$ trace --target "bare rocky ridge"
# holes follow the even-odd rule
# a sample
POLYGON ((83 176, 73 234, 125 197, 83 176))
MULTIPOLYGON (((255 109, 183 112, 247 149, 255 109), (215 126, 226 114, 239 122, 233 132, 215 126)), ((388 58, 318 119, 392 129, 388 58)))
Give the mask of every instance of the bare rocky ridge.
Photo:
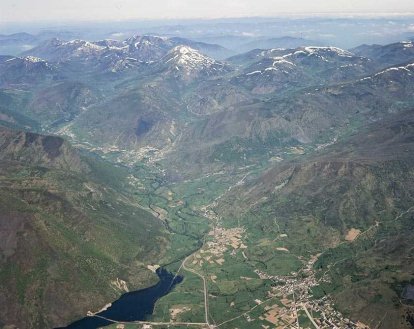
POLYGON ((26 132, 14 131, 0 127, 0 160, 5 161, 16 161, 34 165, 44 166, 52 168, 69 170, 79 172, 89 172, 88 166, 82 162, 81 158, 73 148, 69 144, 60 137, 54 136, 42 136, 34 133, 26 132))

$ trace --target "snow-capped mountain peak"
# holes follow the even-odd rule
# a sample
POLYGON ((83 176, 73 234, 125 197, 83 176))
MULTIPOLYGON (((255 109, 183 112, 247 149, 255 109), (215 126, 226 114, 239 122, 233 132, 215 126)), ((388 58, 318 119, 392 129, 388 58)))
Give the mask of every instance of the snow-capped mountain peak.
POLYGON ((186 68, 209 67, 217 63, 215 60, 209 57, 202 54, 196 50, 187 46, 176 46, 167 54, 165 63, 173 63, 178 66, 186 68))
POLYGON ((331 54, 343 57, 352 57, 353 55, 352 53, 346 50, 340 48, 334 47, 322 47, 311 46, 307 47, 303 47, 304 51, 310 54, 330 53, 331 54))
POLYGON ((73 40, 62 44, 62 46, 71 46, 76 49, 76 52, 80 53, 84 53, 99 52, 105 49, 106 47, 97 44, 92 42, 81 40, 73 40))
POLYGON ((31 56, 25 56, 27 57, 23 57, 22 59, 27 62, 33 63, 37 63, 41 62, 45 63, 47 62, 42 59, 37 57, 31 56))
POLYGON ((414 42, 412 41, 404 41, 400 43, 402 44, 404 48, 413 48, 414 46, 414 42))
POLYGON ((228 67, 224 64, 213 59, 188 46, 183 45, 179 45, 170 50, 161 60, 160 62, 163 68, 167 72, 187 78, 198 76, 202 77, 207 76, 213 76, 228 71, 228 67))
POLYGON ((152 46, 167 46, 169 39, 165 37, 156 36, 144 35, 135 35, 125 40, 125 43, 129 45, 131 47, 138 48, 152 46))

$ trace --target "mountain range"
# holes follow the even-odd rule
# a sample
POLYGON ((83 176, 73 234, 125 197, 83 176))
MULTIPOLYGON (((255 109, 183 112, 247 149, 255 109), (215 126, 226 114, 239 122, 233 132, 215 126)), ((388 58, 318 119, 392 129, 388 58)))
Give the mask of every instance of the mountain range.
MULTIPOLYGON (((13 325, 23 328, 41 328, 64 325, 118 297, 123 292, 148 286, 156 280, 148 265, 159 264, 181 269, 177 264, 213 237, 217 225, 246 231, 246 251, 233 250, 240 263, 235 265, 226 257, 209 282, 213 298, 239 301, 243 312, 247 312, 246 291, 236 292, 239 281, 256 273, 251 269, 274 272, 288 258, 292 269, 284 278, 307 279, 296 266, 316 257, 307 275, 319 282, 306 289, 318 302, 332 300, 339 313, 370 328, 412 328, 413 318, 411 288, 414 282, 411 258, 413 183, 414 43, 406 41, 387 45, 364 45, 350 50, 312 44, 307 40, 264 40, 263 45, 275 44, 276 48, 252 50, 223 59, 231 53, 221 46, 179 38, 144 35, 131 37, 123 41, 48 40, 18 56, 0 56, 0 179, 1 183, 0 260, 0 305, 0 326, 13 325), (235 273, 238 280, 226 278, 220 286, 221 275, 235 273), (236 271, 237 266, 248 266, 249 270, 236 271), (277 42, 287 42, 288 47, 277 47, 277 42), (211 210, 217 217, 207 217, 211 210)), ((206 262, 202 270, 209 274, 211 263, 206 262)), ((260 298, 248 289, 252 301, 260 298)), ((259 320, 248 325, 260 327, 259 320)), ((213 317, 222 314, 212 309, 213 317)))

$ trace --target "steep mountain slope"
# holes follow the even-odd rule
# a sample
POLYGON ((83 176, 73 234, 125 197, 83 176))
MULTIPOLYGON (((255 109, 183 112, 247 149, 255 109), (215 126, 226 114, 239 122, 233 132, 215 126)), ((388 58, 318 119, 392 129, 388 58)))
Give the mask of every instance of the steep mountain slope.
POLYGON ((359 76, 367 75, 375 70, 374 66, 368 59, 357 56, 347 51, 333 47, 302 47, 295 49, 273 49, 265 51, 254 51, 229 59, 232 61, 246 66, 243 71, 243 74, 233 79, 233 83, 244 86, 254 93, 261 94, 266 94, 287 89, 291 89, 313 85, 330 83, 343 82, 354 79, 359 76))
MULTIPOLYGON (((389 113, 403 111, 412 108, 414 83, 411 64, 405 67, 389 69, 355 81, 328 87, 312 88, 274 96, 264 101, 258 101, 238 107, 234 110, 217 112, 207 116, 199 117, 183 133, 174 151, 168 158, 169 164, 179 162, 183 159, 191 159, 190 163, 193 168, 196 164, 205 165, 207 169, 213 163, 219 168, 239 163, 250 164, 276 156, 283 158, 289 157, 292 151, 291 147, 299 147, 301 152, 310 151, 320 144, 328 143, 372 120, 378 120, 389 113)), ((190 168, 186 172, 192 172, 190 168)))
POLYGON ((30 92, 20 89, 0 89, 0 121, 3 126, 15 127, 22 129, 31 129, 36 130, 40 126, 38 122, 23 114, 25 108, 30 100, 30 92))
POLYGON ((163 255, 167 237, 160 221, 139 207, 127 192, 127 174, 121 170, 97 160, 80 156, 69 144, 58 137, 46 136, 0 128, 0 266, 0 325, 24 328, 46 328, 62 326, 84 315, 88 310, 95 311, 110 301, 115 299, 127 289, 136 289, 154 282, 154 275, 146 269, 146 264, 151 264, 163 255))
POLYGON ((113 52, 122 51, 122 49, 125 45, 121 42, 114 41, 102 42, 92 42, 81 40, 64 41, 56 38, 46 41, 38 46, 25 52, 54 62, 65 61, 76 58, 85 60, 90 59, 96 59, 106 50, 113 49, 113 52))
POLYGON ((109 62, 110 59, 113 62, 121 59, 125 60, 129 58, 144 62, 149 62, 157 60, 166 55, 168 51, 180 45, 193 48, 207 54, 216 54, 225 53, 226 49, 218 45, 202 43, 182 38, 173 38, 145 35, 135 35, 123 41, 109 40, 104 40, 92 42, 81 40, 63 41, 55 38, 47 41, 32 49, 28 50, 25 54, 40 57, 54 62, 77 61, 89 62, 94 61, 109 62))
POLYGON ((40 121, 43 126, 56 125, 65 121, 70 121, 77 115, 83 111, 85 111, 88 106, 98 102, 99 99, 97 93, 89 86, 79 82, 66 81, 65 81, 50 85, 43 89, 38 90, 33 97, 28 105, 26 113, 29 116, 40 121))
POLYGON ((211 84, 219 77, 232 71, 229 66, 204 55, 193 49, 183 46, 177 46, 159 60, 150 65, 148 74, 140 79, 134 79, 133 84, 129 81, 119 87, 120 92, 99 105, 93 106, 83 113, 72 122, 69 129, 76 136, 81 137, 83 141, 87 139, 102 146, 108 146, 123 149, 134 149, 147 146, 158 148, 168 148, 178 136, 177 130, 185 125, 186 117, 182 115, 186 112, 183 100, 190 87, 197 88, 202 81, 211 84))
POLYGON ((128 150, 135 151, 142 147, 150 146, 157 147, 170 143, 169 139, 174 137, 170 130, 176 112, 180 107, 178 102, 176 89, 163 88, 162 94, 158 85, 150 83, 139 88, 135 87, 131 87, 108 99, 101 104, 92 106, 86 111, 81 113, 64 131, 65 134, 69 134, 74 136, 81 141, 88 141, 93 145, 105 148, 111 147, 115 150, 128 150))
POLYGON ((157 63, 157 67, 164 75, 172 77, 179 80, 190 81, 199 78, 205 80, 215 76, 224 75, 230 71, 230 67, 209 57, 202 54, 196 50, 186 46, 177 46, 171 50, 157 63))
POLYGON ((59 137, 51 136, 42 136, 34 133, 15 131, 0 127, 0 136, 1 140, 0 151, 0 159, 3 161, 15 161, 40 166, 62 169, 70 169, 76 172, 88 172, 88 168, 82 162, 79 156, 69 145, 69 144, 59 137))
POLYGON ((225 111, 233 111, 244 105, 254 103, 255 101, 248 92, 239 87, 231 84, 227 79, 219 78, 212 81, 207 80, 205 81, 201 81, 190 91, 184 92, 183 101, 185 107, 189 113, 199 116, 204 116, 225 111))
POLYGON ((355 48, 351 50, 357 55, 367 57, 372 59, 379 63, 383 67, 391 66, 404 63, 409 62, 414 60, 414 41, 405 41, 386 45, 363 45, 355 48))
MULTIPOLYGON (((146 36, 132 38, 127 41, 103 41, 91 43, 84 41, 61 42, 55 47, 57 52, 69 50, 69 58, 81 58, 89 63, 84 71, 81 66, 62 65, 58 67, 67 77, 32 90, 18 104, 12 97, 11 106, 16 112, 33 121, 42 121, 42 128, 67 136, 90 147, 110 152, 118 152, 149 161, 163 160, 171 164, 170 169, 181 168, 183 161, 191 167, 196 163, 204 163, 207 169, 229 167, 240 161, 250 164, 289 152, 289 146, 311 149, 338 137, 349 129, 355 129, 367 120, 378 119, 388 112, 406 110, 412 103, 412 70, 410 65, 392 67, 378 72, 376 62, 335 47, 302 47, 295 49, 275 49, 254 51, 229 59, 230 63, 219 62, 187 46, 168 47, 183 40, 146 36), (109 53, 119 59, 134 53, 147 63, 134 58, 137 64, 134 69, 119 72, 112 76, 96 71, 109 53), (182 159, 193 159, 189 163, 182 159)), ((5 120, 21 122, 9 113, 3 115, 5 120)), ((205 170, 196 166, 193 171, 205 170)))
POLYGON ((402 114, 385 116, 383 120, 370 124, 342 142, 330 146, 316 154, 281 163, 258 178, 248 182, 243 186, 234 188, 220 203, 219 208, 224 218, 234 218, 253 230, 259 230, 266 236, 270 232, 274 232, 276 222, 279 232, 289 235, 289 242, 284 245, 291 253, 314 255, 322 252, 314 268, 322 281, 314 290, 315 298, 320 298, 325 294, 332 296, 340 310, 352 318, 378 328, 411 328, 410 321, 413 315, 409 305, 411 299, 404 297, 404 290, 414 278, 407 244, 412 238, 412 206, 414 199, 413 169, 414 133, 414 115, 412 111, 402 114), (396 258, 397 249, 403 252, 396 258), (404 299, 401 305, 398 299, 404 299))
POLYGON ((68 74, 72 71, 84 73, 85 71, 90 72, 95 74, 109 72, 116 73, 116 72, 139 67, 140 63, 141 57, 137 58, 129 56, 129 47, 127 43, 110 40, 104 40, 95 42, 91 42, 83 40, 79 40, 63 41, 55 38, 44 42, 38 46, 25 52, 24 54, 29 54, 46 59, 62 67, 68 74))
POLYGON ((27 84, 31 85, 53 79, 53 77, 57 76, 57 72, 54 67, 42 59, 30 56, 24 57, 0 56, 0 87, 8 87, 16 85, 23 85, 27 84))
POLYGON ((208 43, 191 40, 183 38, 175 37, 171 37, 170 40, 177 45, 185 45, 197 50, 202 53, 214 58, 215 59, 222 60, 234 54, 233 51, 226 48, 217 44, 208 43))

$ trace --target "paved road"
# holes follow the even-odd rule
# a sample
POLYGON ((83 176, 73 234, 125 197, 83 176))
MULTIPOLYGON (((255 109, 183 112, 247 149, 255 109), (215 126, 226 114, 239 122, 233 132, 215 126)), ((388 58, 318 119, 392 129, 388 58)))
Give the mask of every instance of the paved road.
POLYGON ((186 325, 201 327, 205 327, 207 323, 187 322, 160 322, 140 321, 127 321, 129 322, 122 321, 118 321, 103 317, 104 316, 94 315, 90 316, 93 317, 97 317, 113 323, 126 324, 145 324, 154 325, 175 326, 179 326, 177 325, 184 326, 188 326, 186 325))
POLYGON ((314 320, 314 319, 311 314, 310 314, 308 310, 304 304, 302 304, 302 307, 310 320, 315 327, 316 329, 320 329, 320 328, 314 320))
POLYGON ((184 260, 182 264, 182 268, 198 276, 202 279, 204 288, 204 297, 205 317, 205 321, 208 326, 211 327, 209 323, 208 316, 208 291, 206 282, 205 277, 200 274, 194 270, 187 267, 186 266, 185 264, 186 262, 192 255, 190 255, 184 260))

